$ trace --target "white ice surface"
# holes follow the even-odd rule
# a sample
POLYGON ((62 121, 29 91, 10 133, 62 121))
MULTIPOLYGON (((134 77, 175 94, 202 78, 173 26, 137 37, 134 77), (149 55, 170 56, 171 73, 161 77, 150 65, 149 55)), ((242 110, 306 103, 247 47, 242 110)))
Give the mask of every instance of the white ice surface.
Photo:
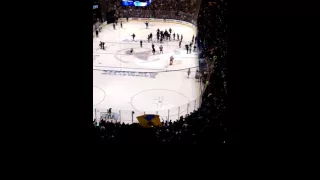
POLYGON ((178 119, 178 116, 184 115, 188 112, 193 111, 198 104, 200 95, 200 85, 195 78, 195 72, 198 66, 197 53, 193 52, 190 54, 186 54, 185 44, 190 43, 192 38, 195 33, 193 29, 187 26, 177 24, 160 22, 150 22, 147 30, 143 22, 133 21, 123 22, 123 28, 120 28, 119 22, 114 31, 112 25, 108 25, 100 32, 99 37, 93 39, 93 114, 99 118, 99 112, 106 112, 108 108, 112 108, 113 112, 121 114, 121 122, 131 123, 131 111, 135 111, 134 118, 134 122, 137 122, 135 117, 146 113, 159 114, 162 119, 167 119, 169 109, 169 119, 174 120, 178 119), (171 28, 174 33, 183 34, 183 40, 180 49, 178 45, 179 41, 171 39, 171 41, 162 43, 164 54, 159 54, 159 49, 160 43, 156 42, 156 29, 165 30, 171 28), (155 78, 109 75, 102 74, 102 70, 126 71, 145 72, 159 72, 155 78), (156 53, 154 56, 152 53, 151 43, 144 42, 141 49, 139 40, 147 41, 147 35, 152 32, 156 53), (99 50, 99 41, 105 42, 105 50, 99 50), (169 66, 170 55, 174 57, 174 62, 172 66, 169 66), (190 78, 187 78, 187 68, 191 68, 190 78), (130 48, 135 49, 132 55, 127 54, 130 48), (132 40, 132 33, 136 34, 135 41, 132 40), (169 71, 171 70, 180 70, 178 71, 169 71))

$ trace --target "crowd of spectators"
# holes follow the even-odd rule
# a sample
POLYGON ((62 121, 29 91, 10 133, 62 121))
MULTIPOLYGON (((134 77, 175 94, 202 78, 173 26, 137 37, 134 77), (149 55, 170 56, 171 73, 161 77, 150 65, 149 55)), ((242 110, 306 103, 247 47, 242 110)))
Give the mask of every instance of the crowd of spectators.
POLYGON ((117 123, 101 120, 97 127, 97 122, 93 122, 94 135, 94 139, 97 143, 108 144, 117 144, 132 143, 137 144, 141 143, 160 144, 191 144, 211 142, 223 143, 224 139, 224 130, 222 126, 216 125, 210 122, 214 116, 215 112, 211 109, 212 104, 210 103, 207 97, 203 102, 202 107, 186 116, 185 117, 181 116, 179 120, 171 121, 166 121, 162 122, 162 127, 143 128, 139 125, 135 123, 131 124, 117 123))
POLYGON ((227 52, 227 35, 226 33, 227 25, 225 17, 226 17, 226 7, 227 3, 222 0, 220 0, 213 4, 206 6, 202 6, 202 10, 204 13, 199 15, 198 23, 199 47, 201 47, 201 51, 200 56, 206 59, 208 64, 208 78, 206 82, 206 88, 204 93, 212 104, 215 111, 214 115, 218 121, 214 123, 220 123, 220 125, 224 126, 227 109, 226 103, 227 93, 227 78, 226 80, 227 72, 226 64, 227 52))
POLYGON ((197 8, 197 4, 199 4, 201 0, 168 0, 164 1, 158 0, 153 0, 151 4, 149 6, 145 7, 119 6, 121 5, 117 6, 117 7, 119 11, 118 17, 124 18, 127 17, 151 18, 172 19, 178 19, 193 23, 195 23, 195 22, 197 18, 199 8, 197 8))
MULTIPOLYGON (((101 9, 99 5, 98 8, 93 9, 92 17, 92 21, 93 25, 100 21, 101 21, 102 17, 101 16, 101 9)), ((100 3, 100 1, 98 0, 93 0, 93 4, 92 4, 93 6, 101 4, 100 3)))
MULTIPOLYGON (((226 15, 226 7, 227 3, 222 0, 218 0, 213 4, 203 0, 197 21, 198 33, 198 37, 196 42, 199 48, 199 54, 200 58, 205 58, 207 62, 207 67, 205 70, 205 89, 202 98, 202 103, 200 108, 183 117, 178 120, 171 120, 162 122, 162 127, 143 128, 136 124, 113 123, 102 120, 98 124, 95 120, 92 126, 94 130, 94 137, 95 142, 105 144, 139 143, 162 144, 195 144, 218 143, 228 143, 227 135, 229 130, 225 125, 227 109, 226 99, 227 95, 227 80, 226 82, 227 71, 225 62, 227 57, 227 39, 226 30, 227 26, 225 17, 226 15)), ((155 1, 155 5, 149 7, 147 11, 154 10, 165 1, 155 1)), ((172 7, 176 7, 176 3, 172 3, 172 7)), ((143 10, 139 9, 139 11, 143 14, 143 10)))

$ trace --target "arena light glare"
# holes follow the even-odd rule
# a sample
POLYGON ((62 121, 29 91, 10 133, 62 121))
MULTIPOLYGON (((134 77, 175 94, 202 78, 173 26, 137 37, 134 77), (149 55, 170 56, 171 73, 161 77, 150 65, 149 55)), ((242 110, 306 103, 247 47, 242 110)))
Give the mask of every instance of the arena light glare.
POLYGON ((133 3, 135 4, 133 5, 143 7, 147 5, 147 2, 141 2, 137 1, 133 3))
POLYGON ((141 7, 145 7, 150 5, 152 1, 150 0, 122 0, 122 6, 130 6, 141 7))

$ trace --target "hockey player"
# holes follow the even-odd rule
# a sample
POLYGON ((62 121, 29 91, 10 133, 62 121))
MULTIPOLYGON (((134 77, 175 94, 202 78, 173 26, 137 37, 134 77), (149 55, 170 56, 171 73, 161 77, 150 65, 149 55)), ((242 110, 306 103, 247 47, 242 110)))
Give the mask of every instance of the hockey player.
POLYGON ((160 33, 159 27, 157 30, 157 33, 160 33))
POLYGON ((173 63, 173 61, 174 59, 172 55, 170 58, 170 65, 174 64, 173 63))
POLYGON ((192 41, 194 41, 194 36, 193 34, 192 41))
POLYGON ((169 41, 171 41, 171 34, 168 34, 169 41))
POLYGON ((134 42, 135 35, 134 32, 132 35, 133 39, 134 42))
POLYGON ((108 111, 107 115, 107 119, 111 119, 112 117, 112 108, 109 108, 108 111))
POLYGON ((152 33, 150 33, 150 38, 152 42, 152 37, 153 37, 152 33))
POLYGON ((189 46, 190 50, 190 55, 191 53, 192 47, 192 43, 191 42, 189 46))
POLYGON ((128 15, 126 18, 126 19, 128 23, 128 15))
POLYGON ((188 74, 188 79, 190 74, 191 72, 189 67, 187 74, 188 74))
POLYGON ((142 40, 140 40, 140 45, 142 48, 142 40))
POLYGON ((164 33, 164 34, 167 40, 167 38, 168 33, 166 29, 164 33))
POLYGON ((196 45, 194 43, 194 53, 196 50, 196 45))
POLYGON ((161 44, 159 48, 160 49, 160 53, 161 55, 161 51, 163 55, 163 46, 161 44))
POLYGON ((105 45, 104 47, 105 43, 106 42, 102 42, 102 49, 105 50, 105 45))
POLYGON ((175 32, 173 35, 173 39, 175 40, 175 32))
POLYGON ((148 27, 148 22, 144 23, 146 24, 146 30, 148 27))
POLYGON ((153 55, 155 55, 155 48, 152 49, 153 55))
POLYGON ((181 42, 183 41, 179 41, 179 48, 181 48, 181 42))
POLYGON ((187 55, 189 51, 189 47, 187 43, 185 46, 187 50, 187 55))
POLYGON ((122 21, 120 21, 120 25, 122 29, 122 21))
POLYGON ((99 34, 98 30, 96 30, 96 37, 100 37, 97 35, 99 34))
POLYGON ((115 31, 115 23, 113 23, 113 27, 115 31))
POLYGON ((170 27, 169 30, 170 34, 172 31, 172 29, 170 27))
POLYGON ((102 42, 100 40, 99 46, 101 50, 102 48, 102 42))
POLYGON ((157 34, 157 41, 159 41, 160 37, 159 38, 160 34, 157 34))
POLYGON ((200 74, 199 70, 196 70, 195 79, 197 79, 197 82, 200 82, 200 74))
POLYGON ((152 44, 152 50, 154 56, 155 54, 155 48, 153 42, 152 44))
POLYGON ((177 34, 177 40, 179 40, 179 34, 177 34))
POLYGON ((183 39, 183 35, 181 33, 181 42, 183 39))

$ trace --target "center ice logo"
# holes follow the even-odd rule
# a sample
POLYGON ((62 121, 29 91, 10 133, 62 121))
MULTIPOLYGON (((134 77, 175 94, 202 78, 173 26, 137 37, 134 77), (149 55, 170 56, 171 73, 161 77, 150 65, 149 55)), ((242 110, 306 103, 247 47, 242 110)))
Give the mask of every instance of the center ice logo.
POLYGON ((145 52, 141 52, 133 53, 134 57, 135 57, 141 60, 148 61, 150 54, 149 56, 150 52, 151 51, 143 51, 145 52))
POLYGON ((160 60, 160 58, 158 57, 154 57, 154 55, 152 53, 152 49, 146 48, 133 48, 133 52, 132 53, 130 52, 131 48, 129 50, 129 48, 127 49, 119 50, 115 56, 118 60, 124 63, 146 63, 160 60), (125 55, 126 56, 121 56, 121 55, 125 55))

